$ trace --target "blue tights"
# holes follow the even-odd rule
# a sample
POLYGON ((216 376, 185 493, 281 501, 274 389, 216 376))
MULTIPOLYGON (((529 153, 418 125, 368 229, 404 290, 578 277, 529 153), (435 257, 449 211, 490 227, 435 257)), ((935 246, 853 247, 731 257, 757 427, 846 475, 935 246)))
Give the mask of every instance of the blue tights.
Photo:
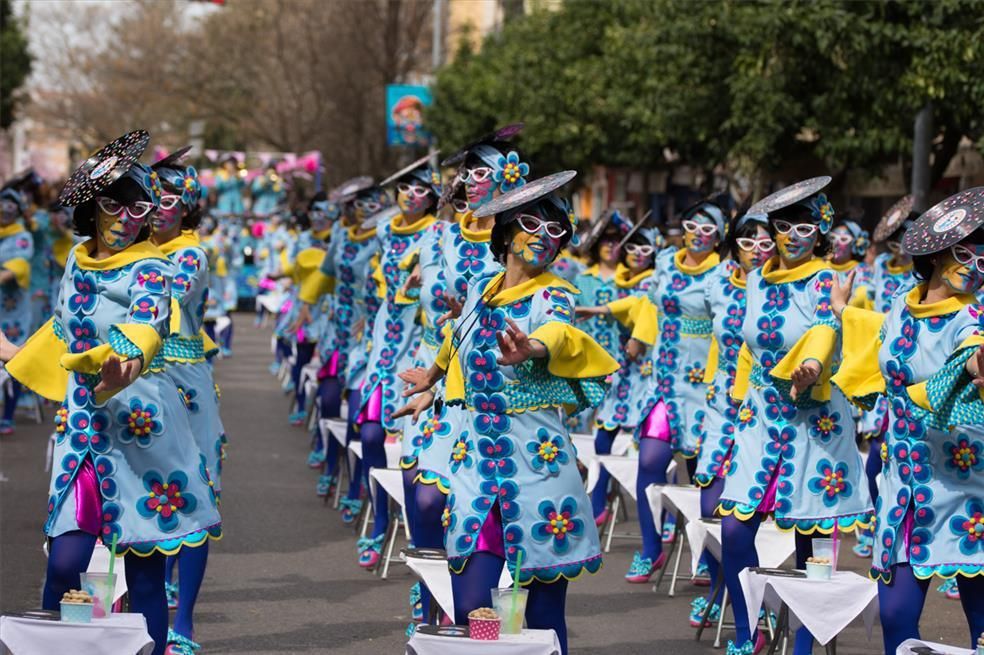
MULTIPOLYGON (((447 495, 435 484, 413 483, 419 469, 415 467, 403 470, 403 480, 406 503, 407 520, 409 521, 411 536, 414 547, 440 549, 444 548, 444 531, 442 521, 442 516, 446 503, 447 495)), ((430 614, 430 592, 422 582, 420 586, 423 614, 426 621, 430 614)))
MULTIPOLYGON (((365 477, 364 481, 367 489, 371 488, 369 482, 369 473, 372 468, 386 468, 387 464, 385 450, 385 432, 379 421, 364 422, 360 427, 363 455, 363 472, 365 477)), ((382 488, 377 486, 373 501, 374 521, 371 537, 375 539, 384 534, 389 526, 389 496, 382 488)))
POLYGON ((642 537, 642 557, 656 560, 662 553, 662 516, 658 528, 652 513, 645 489, 652 484, 667 484, 666 470, 673 457, 673 452, 670 443, 654 438, 641 438, 639 444, 639 465, 636 490, 637 496, 637 511, 642 537))
MULTIPOLYGON (((920 639, 919 623, 930 581, 916 578, 909 564, 900 564, 892 567, 891 581, 887 584, 881 581, 878 586, 879 608, 882 625, 884 649, 886 653, 894 653, 900 643, 911 638, 920 639)), ((957 581, 962 606, 970 631, 970 641, 972 650, 976 645, 977 638, 984 630, 984 578, 978 577, 969 578, 960 576, 957 581)))
POLYGON ((229 318, 230 320, 228 325, 223 331, 220 336, 221 340, 221 346, 227 351, 231 351, 234 332, 234 322, 230 314, 229 318))
MULTIPOLYGON (((455 609, 455 624, 467 626, 469 612, 480 607, 491 607, 491 589, 498 587, 504 559, 487 551, 471 554, 461 573, 452 573, 452 587, 455 609)), ((563 655, 568 653, 566 617, 565 612, 567 580, 560 577, 555 583, 545 583, 535 580, 525 587, 529 591, 525 617, 527 627, 531 629, 553 629, 557 633, 563 655)))
POLYGON ((21 394, 22 388, 21 384, 15 380, 9 379, 9 390, 5 385, 3 396, 4 405, 2 418, 7 421, 13 421, 19 398, 21 394))
POLYGON ((316 342, 298 342, 296 345, 296 357, 294 365, 291 372, 291 378, 294 384, 296 396, 296 409, 298 412, 305 411, 306 405, 306 391, 301 383, 301 370, 312 360, 316 346, 316 342))
MULTIPOLYGON (((148 632, 156 644, 152 655, 163 655, 165 649, 168 624, 168 612, 164 585, 165 575, 165 556, 156 552, 146 558, 130 554, 125 555, 126 578, 131 610, 144 615, 147 622, 148 632)), ((80 531, 72 531, 50 539, 46 579, 43 592, 42 604, 44 609, 57 610, 63 594, 70 589, 78 589, 80 585, 80 574, 87 569, 96 541, 96 536, 80 531)))
MULTIPOLYGON (((610 475, 604 467, 600 467, 599 476, 596 484, 591 494, 591 500, 594 518, 600 516, 607 506, 607 501, 610 479, 610 475)), ((618 429, 610 430, 603 428, 599 428, 596 433, 595 438, 595 450, 598 455, 606 455, 611 453, 612 445, 618 433, 618 429)))
MULTIPOLYGON (((761 521, 761 515, 757 513, 744 522, 734 516, 725 516, 722 521, 722 550, 725 581, 731 601, 734 615, 736 634, 736 641, 739 646, 753 639, 754 633, 748 622, 747 606, 738 577, 741 570, 747 567, 758 566, 758 557, 755 545, 755 537, 761 521)), ((795 532, 796 554, 796 567, 801 569, 805 567, 806 559, 812 555, 812 536, 795 532)), ((807 629, 801 628, 796 631, 793 655, 807 655, 812 652, 813 636, 807 629)))
MULTIPOLYGON (((348 445, 355 441, 359 440, 359 432, 355 424, 361 405, 361 394, 359 390, 349 390, 348 399, 348 413, 346 438, 345 461, 349 462, 347 454, 348 445)), ((362 471, 362 461, 357 457, 353 470, 349 471, 349 487, 346 497, 350 500, 357 500, 360 496, 363 482, 362 471)))
MULTIPOLYGON (((715 478, 710 485, 701 489, 700 495, 701 517, 706 518, 713 517, 724 486, 724 478, 715 478)), ((711 581, 712 587, 717 584, 720 568, 719 561, 706 550, 703 554, 703 560, 708 569, 708 574, 711 581)), ((723 594, 723 586, 713 598, 708 594, 708 602, 720 604, 723 594)))
POLYGON ((167 557, 166 574, 166 581, 171 582, 173 578, 173 568, 177 563, 179 580, 178 595, 178 608, 175 615, 174 630, 189 639, 193 639, 194 626, 193 621, 193 612, 204 577, 208 559, 209 545, 207 539, 201 546, 182 548, 176 556, 167 557))
MULTIPOLYGON (((321 418, 335 418, 340 415, 342 387, 338 378, 333 376, 322 379, 319 384, 318 395, 321 418)), ((319 426, 314 430, 315 452, 326 450, 324 474, 331 476, 336 475, 340 455, 338 441, 332 438, 325 441, 319 426)))

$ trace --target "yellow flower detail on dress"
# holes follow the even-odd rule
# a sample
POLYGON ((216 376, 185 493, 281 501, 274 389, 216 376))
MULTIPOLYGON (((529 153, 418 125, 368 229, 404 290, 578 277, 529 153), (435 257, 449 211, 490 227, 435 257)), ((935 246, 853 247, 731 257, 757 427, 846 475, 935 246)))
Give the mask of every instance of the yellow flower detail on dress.
POLYGON ((653 369, 653 365, 651 360, 646 360, 640 367, 640 373, 641 377, 651 377, 653 369))
POLYGON ((745 406, 740 409, 738 416, 741 423, 746 424, 750 422, 754 417, 754 410, 749 407, 745 406))
POLYGON ((557 456, 559 449, 554 443, 548 441, 540 443, 538 451, 539 456, 546 462, 552 462, 557 456))

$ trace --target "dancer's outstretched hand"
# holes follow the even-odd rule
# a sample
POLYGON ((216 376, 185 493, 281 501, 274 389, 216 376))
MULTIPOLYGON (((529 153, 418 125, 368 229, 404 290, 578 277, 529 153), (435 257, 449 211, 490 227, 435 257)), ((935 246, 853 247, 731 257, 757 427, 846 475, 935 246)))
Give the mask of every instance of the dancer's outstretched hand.
POLYGON ((821 366, 818 362, 810 360, 803 363, 792 373, 791 380, 793 385, 790 392, 790 395, 793 401, 797 400, 800 394, 804 392, 818 380, 821 370, 821 366))
POLYGON ((403 407, 397 410, 392 414, 392 418, 396 419, 406 416, 411 416, 411 423, 416 424, 419 417, 433 402, 435 395, 429 391, 423 393, 403 407))
POLYGON ((416 367, 402 372, 397 375, 402 380, 410 386, 401 394, 406 398, 428 391, 440 378, 443 372, 437 366, 432 366, 429 370, 422 367, 416 367))
POLYGON ((93 390, 97 394, 124 388, 137 379, 141 371, 141 362, 137 359, 122 361, 116 356, 111 356, 102 364, 100 381, 93 390))
POLYGON ((843 311, 849 304, 852 294, 856 273, 856 269, 850 272, 843 283, 840 282, 838 276, 833 276, 833 284, 831 288, 830 295, 831 308, 837 317, 841 316, 843 311))
POLYGON ((506 318, 507 326, 505 330, 498 332, 496 336, 501 355, 496 360, 501 365, 516 365, 534 357, 542 357, 546 355, 545 348, 542 344, 532 342, 526 333, 522 331, 512 319, 506 318))
POLYGON ((646 351, 646 344, 635 338, 630 338, 626 345, 626 353, 627 359, 631 362, 635 361, 646 351))
POLYGON ((454 293, 446 294, 445 301, 449 310, 436 319, 436 323, 438 326, 442 326, 449 320, 457 319, 460 316, 463 306, 462 302, 458 299, 454 293))
POLYGON ((974 356, 968 360, 966 367, 972 377, 972 381, 975 386, 984 390, 984 344, 978 348, 974 356))

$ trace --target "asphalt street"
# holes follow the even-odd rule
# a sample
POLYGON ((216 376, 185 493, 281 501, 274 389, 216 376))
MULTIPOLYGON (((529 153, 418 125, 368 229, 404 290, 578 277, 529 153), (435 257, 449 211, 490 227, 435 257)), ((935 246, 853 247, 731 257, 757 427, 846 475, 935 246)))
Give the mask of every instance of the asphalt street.
MULTIPOLYGON (((386 581, 358 568, 354 532, 314 494, 317 473, 306 466, 309 439, 305 430, 287 425, 288 400, 267 370, 270 359, 270 330, 254 328, 250 315, 236 315, 235 357, 218 362, 216 376, 221 388, 222 415, 230 441, 223 480, 224 539, 212 544, 208 572, 196 611, 197 638, 206 653, 287 654, 291 653, 402 654, 408 617, 407 594, 413 579, 405 565, 395 565, 386 581)), ((647 585, 629 585, 622 581, 638 539, 617 539, 600 574, 571 583, 568 608, 572 653, 711 655, 710 633, 698 644, 687 622, 690 600, 702 590, 685 582, 673 599, 647 585)), ((37 425, 22 419, 15 434, 0 439, 0 610, 15 611, 39 606, 45 562, 41 546, 48 481, 44 460, 52 410, 48 407, 45 424, 37 425)), ((934 581, 921 626, 924 639, 966 646, 967 637, 960 605, 936 593, 934 581)), ((870 642, 859 623, 841 634, 837 650, 842 655, 880 653, 881 636, 877 624, 870 642)), ((842 565, 863 572, 867 564, 852 555, 842 558, 842 565)), ((629 520, 618 531, 633 529, 629 520)))

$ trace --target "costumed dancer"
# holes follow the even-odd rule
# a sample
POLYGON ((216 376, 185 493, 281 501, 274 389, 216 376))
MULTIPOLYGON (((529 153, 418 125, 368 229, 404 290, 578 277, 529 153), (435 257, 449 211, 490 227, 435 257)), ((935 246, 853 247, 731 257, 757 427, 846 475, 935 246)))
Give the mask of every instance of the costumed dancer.
POLYGON ((223 218, 236 217, 241 217, 245 210, 242 198, 242 192, 245 186, 246 169, 239 168, 238 161, 234 155, 227 155, 220 162, 220 168, 215 174, 215 182, 213 188, 216 200, 215 205, 216 212, 223 218))
MULTIPOLYGON (((871 523, 872 507, 863 481, 863 466, 856 445, 850 406, 840 392, 831 389, 829 379, 837 364, 835 357, 839 339, 839 323, 830 306, 830 291, 836 276, 824 259, 829 243, 825 238, 833 223, 834 211, 821 189, 830 182, 829 176, 806 180, 772 194, 755 205, 756 212, 766 214, 778 254, 748 276, 746 284, 746 311, 732 397, 740 402, 737 429, 718 512, 722 515, 723 573, 734 611, 737 642, 728 642, 728 655, 750 655, 764 647, 764 635, 748 624, 747 605, 737 576, 742 569, 759 564, 754 539, 763 516, 773 514, 779 529, 795 530, 797 568, 803 568, 812 551, 812 535, 852 531, 871 523)), ((796 634, 794 654, 811 653, 813 636, 803 627, 796 634)))
MULTIPOLYGON (((623 217, 617 208, 610 208, 595 220, 582 240, 581 250, 592 264, 573 279, 573 283, 582 293, 577 299, 581 306, 598 306, 606 304, 620 297, 615 278, 622 255, 618 245, 632 227, 631 221, 623 217)), ((619 358, 620 331, 617 323, 610 315, 601 314, 586 319, 580 327, 614 357, 619 358)), ((588 433, 594 426, 594 412, 586 410, 580 414, 569 418, 568 426, 574 433, 588 433)))
MULTIPOLYGON (((449 195, 455 221, 450 224, 437 223, 421 243, 420 268, 420 296, 424 319, 424 331, 414 366, 427 370, 433 365, 443 340, 444 312, 449 309, 447 299, 458 309, 464 305, 471 280, 501 270, 490 248, 494 216, 475 218, 474 213, 497 196, 525 185, 529 167, 509 140, 520 132, 522 124, 507 125, 471 143, 442 163, 443 167, 457 166, 458 170, 449 195)), ((417 548, 442 548, 444 543, 443 515, 451 483, 452 450, 460 447, 460 437, 472 420, 461 406, 444 403, 445 387, 439 383, 434 391, 422 394, 397 415, 413 413, 413 423, 405 426, 401 461, 413 542, 417 548), (434 402, 437 395, 442 401, 434 402)), ((429 617, 431 596, 426 587, 420 586, 410 592, 416 622, 429 617)))
POLYGON ((299 217, 299 223, 303 230, 295 239, 304 246, 291 256, 293 284, 290 291, 291 307, 284 320, 288 325, 286 338, 294 344, 295 360, 291 375, 295 392, 295 408, 288 418, 291 425, 304 425, 307 420, 307 392, 300 380, 301 372, 313 359, 319 342, 330 327, 328 316, 330 309, 330 297, 321 293, 318 303, 308 306, 297 297, 308 280, 317 277, 326 257, 331 233, 331 222, 337 215, 337 209, 333 210, 325 192, 319 192, 311 198, 306 217, 299 217))
POLYGON ((575 177, 573 170, 538 179, 489 202, 476 212, 477 217, 495 215, 490 247, 506 271, 473 277, 463 310, 446 337, 434 366, 429 370, 414 369, 408 396, 431 388, 446 371, 447 403, 462 403, 472 418, 452 456, 452 490, 445 513, 447 555, 452 573, 456 623, 465 624, 469 611, 491 604, 491 589, 498 586, 503 564, 529 592, 525 613, 528 628, 556 630, 564 654, 568 653, 565 605, 568 581, 601 568, 601 549, 572 445, 560 410, 575 411, 600 402, 605 392, 605 378, 619 368, 617 362, 584 333, 572 326, 575 288, 546 269, 576 231, 569 203, 554 192, 575 177))
POLYGON ((869 234, 857 221, 836 216, 833 226, 827 236, 830 246, 829 260, 831 269, 836 272, 839 281, 843 282, 851 271, 855 271, 855 294, 851 301, 852 305, 869 309, 872 305, 872 269, 864 260, 871 244, 869 234))
POLYGON ((706 291, 716 278, 712 270, 721 262, 716 249, 725 236, 726 220, 723 210, 713 202, 701 201, 683 213, 684 248, 662 250, 657 259, 649 295, 659 314, 659 334, 653 357, 653 374, 649 377, 640 422, 635 432, 639 450, 639 471, 637 481, 637 508, 643 541, 642 551, 636 553, 625 577, 628 582, 639 583, 648 581, 652 574, 664 565, 666 558, 656 521, 652 514, 646 491, 651 484, 667 484, 666 470, 676 452, 685 459, 692 479, 695 471, 697 451, 706 404, 706 388, 703 381, 712 335, 712 323, 705 302, 706 291))
MULTIPOLYGON (((408 296, 402 290, 419 254, 420 240, 436 219, 433 213, 440 195, 439 179, 423 158, 391 176, 379 186, 399 185, 397 215, 376 227, 381 255, 377 270, 381 278, 383 300, 372 326, 371 343, 361 395, 361 407, 357 419, 363 451, 363 475, 366 487, 371 489, 369 475, 372 468, 387 468, 385 448, 387 435, 402 432, 404 420, 392 416, 401 405, 400 396, 403 386, 397 377, 398 373, 411 367, 420 342, 422 330, 417 317, 420 308, 419 297, 408 296)), ((364 568, 372 568, 378 563, 389 522, 389 496, 381 489, 377 489, 373 502, 373 534, 358 541, 359 565, 364 568)))
POLYGON ((286 193, 284 187, 284 182, 279 175, 276 168, 276 162, 272 161, 265 167, 264 172, 253 179, 250 189, 252 199, 251 212, 255 217, 265 218, 277 212, 285 200, 286 193))
MULTIPOLYGON (((610 293, 605 286, 595 290, 594 298, 609 296, 609 300, 597 306, 576 308, 578 314, 591 317, 592 322, 603 318, 614 324, 614 337, 606 331, 607 325, 596 328, 599 337, 592 337, 620 362, 620 368, 613 377, 610 390, 598 410, 596 423, 595 450, 598 454, 610 454, 614 440, 621 429, 634 429, 640 421, 640 413, 645 403, 649 378, 652 374, 652 347, 656 337, 657 324, 655 308, 646 298, 656 280, 652 277, 657 238, 655 229, 644 227, 641 221, 624 238, 610 245, 612 251, 621 254, 614 280, 614 292, 610 293)), ((602 467, 591 495, 593 515, 597 526, 603 525, 609 518, 608 499, 610 474, 602 467)))
POLYGON ((919 622, 931 577, 956 578, 973 648, 984 629, 984 453, 984 406, 979 389, 984 386, 984 357, 981 308, 975 296, 984 283, 984 187, 976 187, 949 197, 918 218, 902 237, 902 250, 913 258, 918 286, 893 298, 887 315, 848 306, 853 279, 831 291, 832 310, 842 318, 844 336, 843 361, 833 380, 846 394, 870 407, 880 393, 888 400, 888 426, 885 436, 881 490, 879 494, 871 576, 877 580, 885 653, 894 653, 901 642, 910 638, 920 639, 919 622))
MULTIPOLYGON (((736 374, 739 352, 743 343, 742 328, 746 310, 746 281, 749 273, 760 268, 775 252, 775 245, 767 230, 767 216, 754 207, 731 221, 722 250, 731 260, 715 268, 716 279, 706 289, 705 302, 712 321, 713 341, 705 371, 707 407, 702 421, 697 463, 694 481, 701 490, 700 503, 702 519, 714 516, 724 484, 734 443, 737 422, 748 415, 739 413, 740 403, 730 397, 736 374)), ((703 620, 708 628, 720 618, 722 589, 716 597, 698 596, 691 604, 689 622, 692 627, 700 627, 703 620)), ((718 581, 720 562, 706 552, 704 558, 710 580, 718 581)))
MULTIPOLYGON (((22 196, 16 189, 8 187, 0 191, 0 330, 9 341, 18 346, 23 344, 33 329, 30 289, 31 281, 31 262, 34 252, 34 243, 31 233, 26 230, 22 222, 25 217, 26 204, 22 196)), ((0 420, 0 436, 14 433, 14 418, 22 388, 18 380, 14 377, 3 384, 3 414, 0 420)))
MULTIPOLYGON (((225 449, 226 437, 219 413, 218 397, 211 366, 205 358, 209 355, 203 336, 204 313, 209 284, 208 258, 195 232, 201 219, 199 179, 196 168, 178 163, 190 148, 185 147, 153 165, 152 169, 157 173, 163 190, 159 208, 152 220, 152 241, 172 263, 170 332, 148 370, 154 372, 164 371, 173 381, 188 413, 193 436, 201 453, 216 497, 221 495, 221 472, 225 449)), ((175 556, 167 558, 166 587, 169 607, 177 607, 173 628, 168 635, 169 655, 191 655, 201 647, 194 640, 193 611, 206 569, 209 545, 207 540, 195 548, 184 548, 175 556), (172 582, 175 563, 178 567, 179 584, 172 582)))
POLYGON ((168 620, 164 581, 166 556, 221 536, 221 522, 205 458, 194 443, 188 413, 171 377, 147 370, 160 351, 170 320, 170 260, 147 239, 149 215, 158 207, 162 190, 156 173, 137 161, 150 139, 144 130, 124 135, 92 156, 74 173, 59 197, 64 206, 73 206, 77 233, 89 239, 72 249, 54 317, 21 347, 0 339, 0 355, 11 375, 42 396, 64 403, 56 418, 57 431, 45 533, 50 540, 43 608, 56 610, 65 591, 79 587, 80 573, 86 570, 97 538, 117 544, 117 553, 124 554, 131 609, 144 615, 158 655, 166 650, 168 620))

